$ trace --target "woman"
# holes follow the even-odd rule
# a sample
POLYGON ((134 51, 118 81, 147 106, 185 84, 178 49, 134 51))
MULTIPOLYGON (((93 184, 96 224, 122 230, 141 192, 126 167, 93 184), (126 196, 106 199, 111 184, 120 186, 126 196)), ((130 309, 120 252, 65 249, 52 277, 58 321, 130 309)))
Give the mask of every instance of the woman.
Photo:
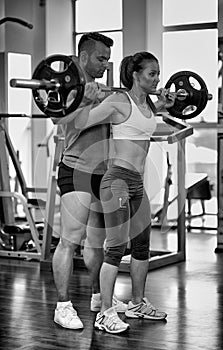
MULTIPOLYGON (((166 313, 156 310, 145 296, 144 293, 149 261, 149 249, 151 222, 149 201, 143 185, 143 176, 145 163, 150 144, 150 138, 156 128, 156 122, 153 105, 148 95, 156 92, 160 74, 159 63, 155 56, 147 52, 140 52, 122 59, 120 70, 120 81, 129 91, 116 93, 104 100, 100 105, 93 109, 85 108, 75 121, 76 128, 85 128, 96 124, 110 121, 112 123, 113 147, 112 164, 104 176, 101 185, 101 197, 106 227, 106 247, 104 260, 101 270, 100 279, 102 302, 101 311, 96 315, 95 327, 110 333, 119 333, 128 329, 129 325, 121 320, 112 304, 112 298, 119 266, 126 249, 129 238, 131 242, 131 255, 130 272, 132 283, 132 298, 125 313, 127 317, 157 320, 162 320, 166 318, 166 313)), ((171 107, 174 103, 175 96, 166 89, 160 89, 158 99, 154 104, 157 110, 166 107, 171 107)), ((92 91, 96 88, 92 85, 92 91)))

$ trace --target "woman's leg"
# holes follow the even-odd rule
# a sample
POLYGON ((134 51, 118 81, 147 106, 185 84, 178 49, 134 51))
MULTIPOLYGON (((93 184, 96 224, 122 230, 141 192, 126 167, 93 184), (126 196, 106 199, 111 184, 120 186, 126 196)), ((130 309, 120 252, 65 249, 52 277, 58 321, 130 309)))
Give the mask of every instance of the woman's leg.
POLYGON ((131 212, 132 216, 130 222, 131 230, 130 228, 131 242, 132 254, 130 266, 130 273, 132 281, 132 301, 136 304, 141 302, 144 297, 145 285, 148 272, 149 264, 150 232, 151 228, 150 209, 150 204, 146 193, 144 190, 143 197, 134 199, 131 200, 131 212))
POLYGON ((101 197, 105 221, 106 231, 106 246, 104 262, 101 269, 100 280, 102 303, 101 313, 112 306, 112 298, 114 291, 114 287, 121 259, 126 249, 128 239, 129 225, 129 217, 130 209, 129 211, 128 191, 126 182, 116 177, 112 178, 110 173, 109 180, 103 181, 101 189, 101 197))
MULTIPOLYGON (((131 275, 132 283, 132 299, 128 305, 128 309, 125 313, 127 317, 134 318, 142 318, 153 320, 164 320, 167 316, 167 314, 156 309, 148 300, 144 295, 145 289, 146 280, 148 272, 149 262, 149 255, 150 233, 151 226, 150 219, 150 208, 149 201, 145 192, 142 201, 139 207, 137 204, 138 209, 135 213, 131 219, 131 232, 132 255, 130 271, 131 275)), ((133 210, 136 203, 133 200, 133 210)))

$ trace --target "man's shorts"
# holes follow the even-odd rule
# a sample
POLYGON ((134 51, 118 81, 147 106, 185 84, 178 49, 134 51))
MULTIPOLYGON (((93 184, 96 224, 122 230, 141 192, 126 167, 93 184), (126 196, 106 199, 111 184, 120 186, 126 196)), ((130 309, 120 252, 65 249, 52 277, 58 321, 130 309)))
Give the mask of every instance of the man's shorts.
POLYGON ((96 201, 100 200, 100 186, 103 175, 101 174, 88 173, 84 172, 78 170, 67 166, 62 162, 60 162, 59 167, 58 178, 57 183, 60 190, 60 195, 62 196, 67 193, 75 191, 80 192, 86 192, 91 194, 92 198, 92 202, 96 202, 96 201))

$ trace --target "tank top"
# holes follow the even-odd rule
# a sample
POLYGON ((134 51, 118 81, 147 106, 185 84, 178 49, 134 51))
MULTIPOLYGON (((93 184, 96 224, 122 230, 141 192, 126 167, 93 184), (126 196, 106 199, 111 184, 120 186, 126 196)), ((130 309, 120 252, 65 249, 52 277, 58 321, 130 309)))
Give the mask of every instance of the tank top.
POLYGON ((117 139, 138 140, 150 140, 151 135, 153 134, 156 128, 156 120, 153 112, 151 111, 151 117, 145 117, 131 97, 126 91, 126 93, 130 101, 131 107, 131 112, 129 118, 125 122, 118 124, 112 124, 113 139, 117 139))

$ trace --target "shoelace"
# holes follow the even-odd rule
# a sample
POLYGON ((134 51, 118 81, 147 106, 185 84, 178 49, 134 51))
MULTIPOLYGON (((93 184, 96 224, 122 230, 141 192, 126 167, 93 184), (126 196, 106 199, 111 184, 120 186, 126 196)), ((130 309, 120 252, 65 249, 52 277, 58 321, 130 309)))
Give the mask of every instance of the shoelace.
POLYGON ((76 317, 77 315, 76 309, 75 311, 74 308, 70 305, 66 305, 68 306, 65 306, 63 311, 66 313, 69 312, 70 317, 73 318, 71 317, 76 317))
POLYGON ((139 311, 144 314, 148 313, 149 314, 154 313, 155 315, 157 311, 155 307, 150 303, 147 304, 147 303, 142 302, 141 307, 139 310, 136 311, 139 311))
POLYGON ((115 315, 115 314, 111 316, 106 320, 108 328, 113 329, 117 328, 115 327, 119 325, 121 326, 123 324, 122 320, 117 316, 119 315, 115 315))

